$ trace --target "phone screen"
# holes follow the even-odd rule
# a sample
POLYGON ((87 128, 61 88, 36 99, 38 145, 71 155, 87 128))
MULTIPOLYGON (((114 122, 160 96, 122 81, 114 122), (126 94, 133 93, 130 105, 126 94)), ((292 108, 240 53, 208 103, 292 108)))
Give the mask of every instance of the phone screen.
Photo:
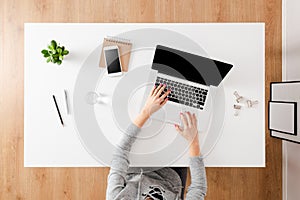
POLYGON ((121 72, 121 66, 119 60, 118 49, 108 49, 110 50, 105 50, 105 56, 106 62, 108 73, 112 73, 121 72))

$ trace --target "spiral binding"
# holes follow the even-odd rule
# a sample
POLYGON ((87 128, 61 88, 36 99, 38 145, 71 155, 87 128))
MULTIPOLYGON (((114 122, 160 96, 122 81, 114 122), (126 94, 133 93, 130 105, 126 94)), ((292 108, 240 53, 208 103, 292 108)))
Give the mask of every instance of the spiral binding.
POLYGON ((131 43, 129 39, 122 38, 120 37, 112 36, 108 36, 104 39, 106 39, 106 41, 110 42, 123 44, 127 45, 131 45, 131 43))

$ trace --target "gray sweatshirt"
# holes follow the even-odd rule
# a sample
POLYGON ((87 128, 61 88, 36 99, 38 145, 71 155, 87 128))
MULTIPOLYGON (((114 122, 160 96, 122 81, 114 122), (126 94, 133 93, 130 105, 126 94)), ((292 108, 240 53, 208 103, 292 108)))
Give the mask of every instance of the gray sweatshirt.
MULTIPOLYGON (((149 197, 155 200, 175 200, 180 199, 182 186, 181 180, 178 174, 172 169, 168 167, 163 168, 159 168, 156 170, 149 168, 129 168, 129 160, 128 158, 131 147, 136 138, 136 136, 140 130, 136 125, 130 124, 120 143, 114 152, 108 177, 107 183, 106 200, 143 200, 149 197)), ((191 157, 190 156, 189 161, 191 177, 191 183, 187 191, 186 200, 203 200, 207 190, 206 174, 203 160, 201 156, 191 157)))

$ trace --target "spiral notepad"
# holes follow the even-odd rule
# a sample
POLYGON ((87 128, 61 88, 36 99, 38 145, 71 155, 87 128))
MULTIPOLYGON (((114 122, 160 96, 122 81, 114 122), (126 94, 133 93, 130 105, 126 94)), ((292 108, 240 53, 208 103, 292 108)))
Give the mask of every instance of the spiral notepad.
POLYGON ((106 67, 105 62, 103 48, 107 46, 115 45, 118 46, 120 54, 120 58, 123 72, 127 72, 128 70, 128 65, 129 63, 131 50, 132 44, 129 40, 123 38, 115 37, 106 37, 108 38, 104 38, 103 43, 100 60, 99 67, 105 68, 106 67))

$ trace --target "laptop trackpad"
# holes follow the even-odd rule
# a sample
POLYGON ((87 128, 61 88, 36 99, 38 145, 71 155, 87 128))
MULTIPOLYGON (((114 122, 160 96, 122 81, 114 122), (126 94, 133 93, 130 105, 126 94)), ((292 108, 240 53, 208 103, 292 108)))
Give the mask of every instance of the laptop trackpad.
POLYGON ((163 121, 163 122, 175 124, 175 123, 180 125, 181 123, 180 116, 180 112, 184 112, 183 111, 180 107, 181 106, 175 106, 170 104, 166 104, 163 108, 154 113, 151 118, 155 120, 163 121))
POLYGON ((198 126, 198 130, 201 132, 203 132, 207 131, 211 116, 211 112, 203 111, 199 111, 192 109, 191 110, 187 108, 184 109, 183 107, 170 104, 167 103, 163 108, 159 110, 151 116, 151 119, 161 121, 165 123, 175 124, 175 123, 181 126, 182 126, 180 116, 180 112, 190 111, 191 113, 195 113, 197 117, 198 126))

